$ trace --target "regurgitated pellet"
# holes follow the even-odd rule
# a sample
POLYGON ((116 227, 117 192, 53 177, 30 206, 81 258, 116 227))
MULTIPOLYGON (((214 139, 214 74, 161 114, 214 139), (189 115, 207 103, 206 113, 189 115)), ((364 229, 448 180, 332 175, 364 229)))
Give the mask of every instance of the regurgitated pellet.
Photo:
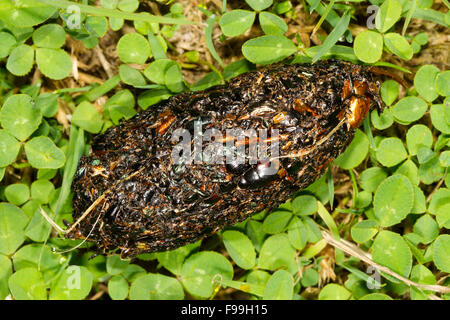
MULTIPOLYGON (((176 248, 195 241, 243 220, 264 209, 271 209, 286 201, 296 192, 314 182, 334 159, 346 148, 352 139, 356 128, 360 125, 373 105, 381 106, 377 85, 366 67, 340 61, 327 61, 314 64, 277 64, 243 74, 231 80, 225 85, 216 86, 203 91, 183 93, 165 100, 95 137, 90 155, 82 157, 73 182, 73 213, 74 223, 67 234, 68 238, 93 240, 101 251, 120 249, 123 256, 134 256, 139 253, 162 251, 176 248), (202 132, 213 129, 223 134, 223 139, 216 136, 215 142, 224 145, 232 139, 236 148, 239 142, 247 148, 264 140, 270 145, 277 143, 276 157, 269 147, 266 158, 256 160, 244 156, 245 163, 236 160, 219 163, 208 163, 200 158, 183 163, 174 161, 173 150, 180 142, 172 139, 176 130, 184 129, 192 135, 196 124, 200 124, 202 132), (236 128, 268 133, 266 137, 246 137, 242 139, 225 135, 225 131, 236 128)), ((200 146, 203 151, 211 144, 212 140, 204 139, 200 146)), ((194 138, 187 146, 193 151, 195 142, 194 138)))

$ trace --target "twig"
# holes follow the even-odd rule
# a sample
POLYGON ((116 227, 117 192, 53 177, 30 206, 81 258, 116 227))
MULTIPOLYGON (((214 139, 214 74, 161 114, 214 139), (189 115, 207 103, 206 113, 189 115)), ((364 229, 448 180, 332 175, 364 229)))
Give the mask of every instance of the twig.
POLYGON ((103 53, 103 52, 99 46, 98 44, 95 48, 95 52, 98 57, 100 62, 102 66, 109 78, 113 77, 114 75, 111 69, 111 65, 110 64, 106 59, 103 53))
POLYGON ((42 208, 40 208, 41 212, 41 214, 50 224, 51 225, 57 230, 62 233, 65 233, 65 230, 64 230, 55 223, 47 214, 42 208))
MULTIPOLYGON (((337 240, 332 236, 330 232, 326 230, 321 230, 322 234, 326 242, 350 255, 355 257, 378 269, 379 270, 396 278, 408 285, 427 290, 435 292, 444 293, 450 293, 450 288, 444 286, 436 285, 430 285, 420 284, 412 281, 400 275, 386 267, 382 266, 378 264, 373 261, 371 255, 364 251, 354 244, 350 242, 343 239, 337 240)), ((441 299, 436 296, 430 296, 430 298, 435 299, 441 299)))
POLYGON ((448 170, 448 166, 445 170, 443 177, 436 186, 433 190, 429 195, 426 200, 427 204, 430 201, 433 195, 440 187, 444 181, 446 177, 448 170))

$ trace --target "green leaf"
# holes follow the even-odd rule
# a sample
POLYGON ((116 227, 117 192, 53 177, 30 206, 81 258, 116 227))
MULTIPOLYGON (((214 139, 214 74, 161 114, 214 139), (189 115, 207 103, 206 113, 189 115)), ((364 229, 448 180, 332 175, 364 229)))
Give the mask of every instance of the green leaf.
POLYGON ((433 248, 433 260, 437 268, 443 272, 450 273, 450 235, 446 234, 443 234, 438 236, 434 243, 433 248))
POLYGON ((391 297, 385 294, 381 293, 370 293, 372 294, 368 294, 360 298, 359 300, 393 300, 391 297))
MULTIPOLYGON (((122 277, 126 279, 127 281, 132 282, 139 277, 146 274, 146 270, 142 267, 138 265, 134 264, 129 264, 128 266, 122 274, 117 276, 113 276, 112 278, 117 277, 122 277)), ((127 286, 127 292, 128 290, 128 284, 127 286)))
POLYGON ((292 206, 294 214, 302 216, 315 214, 314 213, 318 210, 317 200, 315 197, 308 195, 303 195, 296 197, 292 202, 292 206))
POLYGON ((415 121, 419 120, 424 115, 428 108, 428 106, 426 102, 420 98, 412 96, 409 96, 402 99, 394 105, 392 112, 394 116, 400 123, 404 124, 408 124, 415 121))
POLYGON ((183 288, 177 279, 163 275, 159 274, 149 274, 139 277, 132 282, 130 289, 130 300, 182 300, 184 296, 183 288))
MULTIPOLYGON (((353 48, 341 45, 334 45, 322 55, 321 59, 330 59, 332 58, 346 60, 354 62, 357 62, 358 59, 354 53, 353 48)), ((305 50, 306 57, 302 54, 298 54, 292 63, 310 63, 314 57, 321 48, 321 46, 314 46, 305 50)))
POLYGON ((118 3, 118 8, 123 11, 128 12, 132 12, 136 11, 139 6, 139 1, 137 0, 120 0, 119 5, 118 3))
POLYGON ((8 98, 0 111, 0 123, 4 129, 13 135, 21 141, 26 140, 39 126, 42 119, 42 115, 39 109, 32 105, 30 96, 23 94, 16 94, 18 95, 13 95, 8 98))
POLYGON ((128 296, 129 288, 128 282, 127 282, 125 278, 119 275, 116 275, 111 278, 108 282, 108 293, 112 300, 124 300, 128 296))
POLYGON ((435 81, 437 76, 440 71, 438 68, 433 65, 424 65, 419 68, 414 78, 414 85, 419 94, 426 100, 430 102, 434 101, 438 96, 435 86, 435 81))
POLYGON ((34 52, 33 48, 25 44, 21 44, 12 50, 8 58, 6 66, 9 72, 17 76, 23 76, 30 72, 34 62, 34 52))
POLYGON ((42 277, 41 272, 34 268, 26 268, 15 272, 16 273, 12 274, 8 281, 10 290, 13 296, 17 300, 46 300, 47 298, 46 286, 42 277))
POLYGON ((356 196, 355 203, 355 207, 358 208, 365 208, 369 206, 372 202, 372 195, 370 192, 364 191, 360 191, 356 196))
POLYGON ((70 57, 67 52, 61 49, 38 48, 36 51, 36 62, 40 71, 46 76, 54 80, 59 80, 63 79, 67 77, 71 74, 72 70, 72 61, 70 57))
POLYGON ((219 24, 224 35, 228 37, 234 37, 242 34, 246 31, 253 25, 255 18, 255 13, 251 11, 238 9, 234 10, 228 12, 223 15, 219 21, 219 24))
POLYGON ((174 250, 157 253, 157 258, 159 263, 165 268, 177 276, 181 274, 183 263, 185 259, 191 252, 199 247, 201 241, 197 241, 196 243, 189 244, 174 250))
POLYGON ((156 36, 150 31, 148 33, 148 38, 151 50, 156 61, 157 60, 162 59, 166 59, 167 57, 165 53, 166 50, 167 52, 167 45, 165 44, 165 40, 160 35, 156 36))
POLYGON ((124 83, 135 87, 142 86, 146 85, 146 82, 144 76, 137 70, 127 65, 121 65, 119 68, 119 74, 121 79, 124 83))
POLYGON ((223 240, 225 247, 233 260, 237 265, 243 269, 251 269, 255 265, 256 259, 256 255, 254 247, 252 243, 248 237, 242 233, 237 231, 230 230, 223 233, 223 240))
POLYGON ((422 124, 418 124, 411 127, 408 131, 406 135, 406 141, 409 153, 412 155, 416 155, 419 148, 424 147, 431 148, 433 141, 433 137, 431 132, 429 128, 422 124))
POLYGON ((103 37, 106 33, 108 29, 108 22, 106 18, 105 17, 93 16, 88 16, 85 21, 84 24, 86 28, 90 34, 96 37, 103 37))
POLYGON ((393 175, 382 182, 377 189, 374 196, 374 208, 375 216, 381 226, 388 227, 396 224, 402 221, 412 209, 414 202, 414 191, 411 183, 408 178, 402 175, 393 175))
POLYGON ((107 108, 114 105, 117 105, 132 109, 135 105, 135 101, 134 96, 129 90, 126 89, 124 90, 119 91, 110 98, 108 100, 105 104, 105 108, 107 108))
POLYGON ((146 38, 140 34, 136 33, 128 33, 121 37, 117 45, 117 49, 118 55, 120 60, 126 63, 144 64, 149 57, 150 53, 150 45, 146 38))
POLYGON ((14 254, 13 259, 14 268, 16 271, 25 268, 38 268, 42 274, 43 278, 46 283, 55 279, 58 275, 63 267, 70 261, 65 257, 52 251, 50 247, 34 243, 22 247, 14 254))
POLYGON ((425 214, 416 221, 413 228, 414 233, 422 237, 421 243, 428 244, 432 242, 437 237, 439 233, 439 229, 438 225, 434 219, 429 215, 425 214))
POLYGON ((212 295, 214 287, 213 278, 219 281, 222 279, 231 280, 233 277, 233 268, 230 262, 224 257, 216 252, 202 251, 191 256, 186 260, 182 267, 181 278, 182 283, 188 292, 195 296, 203 298, 207 298, 212 295))
POLYGON ((151 81, 155 83, 161 84, 165 84, 165 75, 168 68, 176 64, 175 62, 169 59, 158 59, 149 64, 147 68, 143 72, 146 77, 151 81))
POLYGON ((441 166, 446 167, 450 167, 450 151, 446 150, 448 151, 444 151, 440 154, 439 159, 441 166))
POLYGON ((400 166, 395 172, 395 174, 401 174, 407 177, 413 185, 419 185, 420 180, 418 176, 418 169, 414 162, 412 160, 408 159, 400 165, 400 166))
POLYGON ((336 24, 331 32, 320 47, 318 51, 313 58, 312 63, 317 62, 324 54, 330 50, 343 35, 346 31, 348 27, 350 20, 350 16, 351 16, 347 11, 342 17, 337 24, 336 24))
POLYGON ((273 1, 274 0, 245 0, 250 7, 254 10, 257 11, 261 11, 266 9, 272 5, 273 1))
POLYGON ((111 18, 113 17, 109 18, 109 23, 110 27, 113 31, 117 31, 121 29, 123 27, 124 21, 123 19, 119 18, 111 18))
POLYGON ((130 262, 129 260, 125 260, 121 259, 120 255, 112 255, 107 257, 106 264, 106 269, 109 275, 118 275, 122 273, 128 266, 130 262))
POLYGON ((93 282, 93 275, 86 267, 82 266, 71 265, 64 270, 61 275, 55 283, 51 287, 49 299, 52 300, 81 300, 85 299, 91 290, 93 282))
POLYGON ((412 255, 410 250, 404 239, 399 234, 389 231, 384 230, 379 233, 374 242, 372 248, 372 257, 375 262, 388 268, 402 276, 408 277, 412 266, 412 255))
POLYGON ((4 191, 5 192, 5 196, 8 201, 13 204, 19 206, 26 202, 29 199, 30 195, 30 191, 27 185, 21 183, 17 183, 15 184, 11 184, 6 187, 4 191))
POLYGON ((380 116, 377 110, 373 110, 371 113, 371 120, 374 127, 379 130, 383 130, 388 128, 393 124, 394 120, 391 109, 384 109, 380 116))
POLYGON ((330 283, 323 287, 319 294, 319 300, 348 300, 351 296, 351 292, 345 288, 339 285, 334 283, 330 283))
POLYGON ((23 28, 27 27, 31 27, 35 25, 39 24, 43 22, 49 18, 56 12, 56 8, 35 0, 22 0, 18 1, 8 0, 0 0, 0 20, 6 23, 11 26, 19 26, 23 28))
POLYGON ((64 30, 60 25, 56 24, 45 24, 35 30, 32 36, 34 45, 45 48, 51 48, 56 49, 61 47, 65 44, 66 34, 64 30))
POLYGON ((150 106, 155 104, 161 101, 162 100, 168 99, 171 95, 171 94, 168 90, 164 89, 156 89, 152 90, 148 90, 139 95, 138 100, 138 104, 141 108, 145 110, 150 106))
POLYGON ((288 239, 292 246, 298 250, 303 250, 307 243, 308 237, 307 231, 305 226, 301 219, 294 217, 288 227, 288 239))
MULTIPOLYGON (((16 139, 7 132, 3 130, 0 130, 0 167, 5 167, 14 162, 20 150, 21 145, 16 139)), ((1 121, 1 112, 0 110, 0 123, 1 121)))
POLYGON ((433 124, 434 127, 440 131, 445 134, 450 134, 450 124, 447 119, 446 116, 447 114, 450 115, 450 105, 446 104, 435 104, 431 106, 430 110, 431 120, 433 124))
POLYGON ((222 83, 221 75, 217 72, 213 71, 206 74, 203 78, 198 81, 191 87, 191 91, 197 91, 204 90, 210 87, 218 85, 222 83))
POLYGON ((429 161, 438 156, 437 155, 437 154, 430 149, 432 148, 428 148, 424 146, 420 146, 419 144, 417 152, 417 157, 419 164, 424 164, 429 161))
POLYGON ((373 220, 362 220, 354 225, 351 229, 351 235, 354 241, 361 244, 366 242, 371 239, 377 234, 379 225, 378 225, 377 221, 373 220))
POLYGON ((361 186, 364 190, 369 192, 373 192, 376 190, 380 183, 386 179, 387 175, 386 171, 379 167, 372 167, 363 171, 360 177, 360 182, 361 186))
POLYGON ((28 222, 28 218, 21 209, 11 204, 7 203, 0 203, 0 253, 2 254, 9 255, 15 252, 20 246, 25 239, 24 229, 28 222))
POLYGON ((443 227, 447 229, 450 229, 450 203, 448 203, 439 207, 439 208, 436 213, 436 219, 438 223, 441 228, 443 227))
POLYGON ((293 6, 292 5, 291 1, 287 0, 285 1, 283 1, 275 3, 274 7, 274 11, 279 15, 284 14, 291 10, 293 6))
POLYGON ((31 198, 35 200, 39 201, 39 203, 45 204, 49 202, 50 195, 55 189, 54 185, 48 180, 44 180, 40 179, 34 181, 31 186, 31 198))
POLYGON ((302 217, 302 219, 304 223, 308 233, 308 242, 312 243, 316 243, 322 239, 322 235, 318 225, 317 224, 312 218, 308 217, 302 217))
POLYGON ((123 118, 128 119, 132 118, 137 112, 134 109, 117 105, 111 105, 108 110, 110 116, 113 123, 117 125, 119 122, 119 120, 123 118))
POLYGON ((57 147, 48 137, 44 137, 40 136, 32 139, 25 144, 25 150, 27 158, 30 164, 35 168, 42 169, 40 168, 55 169, 59 168, 64 165, 65 161, 65 156, 62 150, 57 147))
MULTIPOLYGON (((52 227, 45 218, 41 215, 41 208, 38 208, 34 213, 33 217, 29 224, 25 230, 25 235, 35 242, 42 242, 46 240, 50 234, 52 227)), ((45 210, 48 215, 50 210, 45 210)))
MULTIPOLYGON (((418 186, 414 186, 414 192, 415 190, 414 197, 414 205, 412 210, 411 213, 424 213, 426 210, 426 201, 425 196, 422 190, 418 186)), ((439 220, 437 216, 437 220, 439 223, 439 220)))
POLYGON ((378 161, 383 165, 387 167, 391 167, 396 165, 403 161, 403 160, 407 158, 407 153, 402 142, 399 138, 392 137, 390 138, 386 138, 381 141, 376 152, 376 156, 378 161))
POLYGON ((381 59, 383 48, 383 37, 377 32, 367 30, 358 34, 355 39, 353 48, 356 56, 362 61, 368 63, 372 63, 376 62, 381 59))
POLYGON ((12 273, 12 264, 9 258, 3 255, 0 255, 0 299, 3 300, 9 295, 9 293, 8 280, 12 273))
MULTIPOLYGON (((426 267, 422 265, 415 265, 412 270, 411 275, 411 280, 417 283, 423 284, 434 285, 436 284, 436 280, 432 272, 426 267)), ((412 300, 427 300, 427 291, 422 291, 415 287, 411 287, 410 295, 412 300)))
POLYGON ((249 62, 245 59, 241 59, 233 62, 229 64, 225 67, 223 71, 223 75, 224 79, 228 81, 228 80, 248 71, 252 70, 255 66, 249 62))
POLYGON ((270 35, 268 34, 277 35, 282 35, 288 31, 288 27, 284 20, 280 17, 272 13, 264 11, 259 14, 259 19, 260 25, 265 34, 270 35))
POLYGON ((269 64, 274 63, 280 61, 296 52, 296 48, 292 41, 285 37, 280 35, 267 35, 259 37, 246 41, 242 47, 242 51, 244 56, 250 61, 256 64, 269 64))
POLYGON ((379 10, 375 20, 376 27, 379 31, 383 33, 389 30, 400 18, 402 11, 402 4, 397 0, 388 0, 384 1, 379 10))
POLYGON ((393 53, 404 60, 409 60, 412 58, 413 54, 413 50, 411 46, 408 42, 404 37, 397 33, 387 33, 384 37, 384 42, 387 48, 393 53))
POLYGON ((72 115, 72 123, 89 132, 94 133, 99 133, 103 125, 103 121, 101 116, 95 107, 90 102, 84 101, 78 105, 72 115))
POLYGON ((292 212, 283 210, 274 210, 264 221, 263 225, 263 229, 265 233, 272 234, 280 233, 282 232, 286 229, 289 222, 292 216, 292 212))
POLYGON ((262 223, 258 221, 251 219, 246 224, 246 233, 251 240, 257 251, 260 251, 266 235, 264 231, 263 230, 262 223))
POLYGON ((436 76, 435 82, 435 86, 436 92, 442 96, 450 96, 450 85, 449 87, 450 79, 450 72, 448 69, 447 71, 441 72, 436 76))
POLYGON ((118 5, 119 0, 100 0, 100 4, 101 4, 103 8, 109 9, 113 9, 117 8, 117 3, 118 5))
MULTIPOLYGON (((419 168, 419 176, 421 180, 424 184, 431 184, 435 182, 440 180, 443 176, 445 170, 444 168, 440 166, 439 157, 438 155, 434 155, 429 159, 421 164, 419 168)), ((419 157, 419 161, 420 163, 420 159, 419 157)))
POLYGON ((301 282, 302 286, 307 287, 312 287, 317 285, 320 279, 320 276, 316 269, 312 268, 307 268, 303 273, 301 278, 301 282))
POLYGON ((258 263, 258 267, 262 269, 270 270, 274 270, 283 267, 288 267, 295 262, 295 250, 290 244, 288 236, 284 233, 271 236, 265 240, 260 253, 258 263))
POLYGON ((396 81, 392 80, 385 80, 381 86, 381 87, 380 91, 383 102, 388 106, 390 106, 397 98, 399 94, 399 85, 396 81))
POLYGON ((5 32, 0 32, 0 59, 7 57, 16 43, 16 40, 14 36, 9 33, 5 32))
POLYGON ((167 87, 170 91, 177 93, 178 93, 184 90, 183 77, 181 71, 181 69, 178 64, 174 64, 169 67, 168 68, 165 73, 165 80, 164 80, 167 87))
POLYGON ((39 109, 40 109, 44 117, 53 117, 56 115, 58 108, 58 104, 57 95, 49 92, 44 92, 37 97, 35 101, 35 106, 39 109))
POLYGON ((294 281, 292 275, 288 272, 284 270, 278 270, 271 276, 267 283, 266 287, 264 291, 264 295, 263 300, 292 300, 294 291, 294 281))
POLYGON ((353 140, 347 148, 334 162, 338 166, 343 169, 351 169, 358 166, 366 157, 368 153, 369 149, 369 141, 365 133, 358 129, 357 129, 354 136, 353 140))

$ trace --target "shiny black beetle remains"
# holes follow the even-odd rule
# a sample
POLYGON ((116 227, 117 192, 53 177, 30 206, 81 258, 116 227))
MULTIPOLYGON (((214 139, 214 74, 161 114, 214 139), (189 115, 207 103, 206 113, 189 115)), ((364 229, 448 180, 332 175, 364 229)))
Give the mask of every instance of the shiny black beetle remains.
MULTIPOLYGON (((90 155, 82 157, 73 182, 73 222, 67 233, 68 238, 94 240, 100 250, 120 249, 123 256, 134 256, 140 253, 170 250, 195 241, 245 219, 261 210, 273 208, 284 202, 296 192, 314 182, 351 141, 355 130, 365 118, 372 105, 381 106, 377 85, 366 67, 340 61, 327 61, 314 64, 272 65, 240 75, 225 85, 216 86, 203 91, 183 93, 161 102, 95 137, 90 155), (192 123, 200 119, 203 131, 212 128, 224 133, 230 128, 277 130, 278 136, 267 136, 265 143, 278 143, 279 155, 251 163, 225 162, 221 164, 194 163, 190 164, 174 163, 171 155, 176 142, 171 138, 176 129, 184 128, 192 133, 192 123), (275 161, 277 166, 276 172, 267 170, 275 161)), ((248 147, 257 140, 245 139, 244 144, 248 147)), ((203 141, 202 147, 206 148, 210 142, 203 141)))

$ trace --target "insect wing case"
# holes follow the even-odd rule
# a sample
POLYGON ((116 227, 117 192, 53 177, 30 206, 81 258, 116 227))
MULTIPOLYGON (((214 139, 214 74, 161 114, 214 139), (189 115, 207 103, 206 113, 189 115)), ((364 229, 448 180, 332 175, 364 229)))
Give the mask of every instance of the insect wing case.
POLYGON ((210 88, 204 91, 184 93, 172 97, 95 137, 90 155, 81 158, 73 183, 73 223, 68 238, 88 239, 97 243, 98 248, 104 251, 119 248, 124 256, 133 256, 140 253, 162 251, 176 248, 195 241, 245 219, 255 213, 278 206, 300 189, 305 188, 323 174, 328 165, 343 151, 353 138, 354 131, 366 116, 374 100, 379 102, 378 87, 365 67, 341 61, 330 61, 314 64, 274 65, 240 75, 227 84, 210 88), (210 155, 221 155, 211 146, 224 145, 223 150, 233 153, 240 144, 248 151, 259 143, 267 143, 269 151, 267 157, 256 161, 251 157, 245 157, 245 162, 220 160, 212 163, 205 162, 206 149, 210 155), (203 158, 190 151, 191 161, 174 161, 173 152, 180 143, 173 135, 181 131, 198 138, 198 128, 202 133, 198 139, 182 142, 184 147, 203 152, 203 158), (226 135, 227 129, 248 132, 257 132, 257 136, 247 136, 240 140, 238 136, 226 135), (205 132, 215 132, 215 139, 207 139, 205 132), (226 141, 235 143, 232 148, 227 147, 226 141))

